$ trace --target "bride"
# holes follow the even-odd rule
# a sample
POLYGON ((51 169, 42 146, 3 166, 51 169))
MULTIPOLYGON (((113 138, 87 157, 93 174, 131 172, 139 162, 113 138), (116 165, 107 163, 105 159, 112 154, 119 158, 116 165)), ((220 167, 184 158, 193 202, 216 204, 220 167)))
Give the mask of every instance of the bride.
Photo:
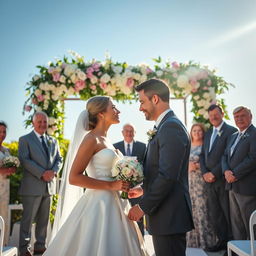
POLYGON ((86 106, 86 110, 81 113, 77 125, 71 147, 67 161, 73 162, 69 175, 64 173, 64 185, 67 178, 72 185, 71 189, 60 191, 63 197, 61 197, 57 221, 54 228, 56 235, 43 255, 80 256, 120 256, 147 255, 144 246, 142 237, 136 223, 129 220, 127 216, 130 207, 128 201, 121 199, 119 191, 129 191, 129 183, 119 180, 114 181, 111 177, 111 169, 114 163, 120 156, 106 137, 109 127, 113 124, 119 123, 119 113, 109 96, 96 96, 89 99, 86 106), (86 188, 86 193, 80 191, 76 194, 74 199, 81 197, 70 214, 67 208, 72 208, 72 188, 77 187, 86 188), (69 198, 70 206, 65 200, 66 195, 69 198), (83 173, 86 168, 86 175, 83 173), (74 150, 78 147, 78 151, 74 150))

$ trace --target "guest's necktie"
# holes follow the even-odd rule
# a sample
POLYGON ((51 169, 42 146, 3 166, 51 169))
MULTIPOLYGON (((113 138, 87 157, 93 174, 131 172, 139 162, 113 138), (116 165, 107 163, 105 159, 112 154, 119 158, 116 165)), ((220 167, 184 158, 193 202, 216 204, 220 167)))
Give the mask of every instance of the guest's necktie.
POLYGON ((43 148, 47 156, 48 158, 49 156, 49 154, 47 146, 44 139, 44 138, 43 134, 42 136, 40 136, 42 143, 43 148))
POLYGON ((131 156, 131 151, 130 144, 127 144, 127 150, 126 154, 127 156, 131 156))
POLYGON ((209 153, 211 151, 212 147, 213 144, 216 138, 218 133, 218 129, 214 128, 213 127, 213 132, 210 140, 209 153))
POLYGON ((230 150, 230 156, 231 154, 231 157, 234 152, 234 150, 238 143, 243 133, 239 132, 237 137, 235 141, 231 147, 230 150))

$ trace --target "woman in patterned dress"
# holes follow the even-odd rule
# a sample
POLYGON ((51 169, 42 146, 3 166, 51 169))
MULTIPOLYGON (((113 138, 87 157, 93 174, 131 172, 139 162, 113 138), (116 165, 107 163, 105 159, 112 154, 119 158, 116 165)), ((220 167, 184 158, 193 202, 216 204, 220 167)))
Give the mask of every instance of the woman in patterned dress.
POLYGON ((194 224, 195 228, 191 231, 187 233, 187 247, 200 248, 205 249, 210 246, 214 245, 216 242, 216 238, 211 225, 209 221, 209 216, 207 204, 206 184, 203 179, 202 174, 200 169, 199 156, 201 152, 205 130, 202 124, 197 123, 192 126, 190 131, 191 141, 191 148, 189 166, 189 189, 192 205, 192 209, 194 224))
POLYGON ((1 145, 6 137, 6 134, 7 126, 4 122, 0 121, 0 216, 2 216, 5 222, 5 231, 4 244, 6 245, 8 241, 7 235, 8 229, 8 214, 9 194, 9 179, 6 178, 11 174, 16 171, 16 167, 6 168, 1 167, 1 160, 7 156, 10 156, 9 150, 5 147, 1 145))

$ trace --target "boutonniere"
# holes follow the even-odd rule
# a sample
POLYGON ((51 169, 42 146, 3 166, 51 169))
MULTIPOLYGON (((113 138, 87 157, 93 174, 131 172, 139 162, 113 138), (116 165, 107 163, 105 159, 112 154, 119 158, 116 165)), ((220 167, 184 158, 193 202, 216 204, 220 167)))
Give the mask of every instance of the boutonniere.
POLYGON ((48 146, 51 146, 53 142, 52 138, 48 137, 47 142, 48 146))
POLYGON ((248 133, 244 133, 241 138, 244 139, 250 136, 249 135, 248 133))
POLYGON ((153 129, 148 130, 147 134, 148 136, 148 141, 151 141, 156 134, 157 133, 157 129, 155 128, 153 129))
POLYGON ((222 135, 223 131, 218 131, 217 135, 220 137, 222 135))

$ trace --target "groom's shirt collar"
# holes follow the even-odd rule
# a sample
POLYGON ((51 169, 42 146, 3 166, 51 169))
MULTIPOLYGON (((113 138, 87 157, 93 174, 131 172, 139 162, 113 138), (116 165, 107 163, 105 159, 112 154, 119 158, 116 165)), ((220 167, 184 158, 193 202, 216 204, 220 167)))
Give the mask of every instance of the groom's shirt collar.
POLYGON ((168 109, 166 110, 160 114, 156 121, 155 125, 158 129, 158 127, 162 120, 165 116, 167 113, 171 111, 171 109, 168 109))

